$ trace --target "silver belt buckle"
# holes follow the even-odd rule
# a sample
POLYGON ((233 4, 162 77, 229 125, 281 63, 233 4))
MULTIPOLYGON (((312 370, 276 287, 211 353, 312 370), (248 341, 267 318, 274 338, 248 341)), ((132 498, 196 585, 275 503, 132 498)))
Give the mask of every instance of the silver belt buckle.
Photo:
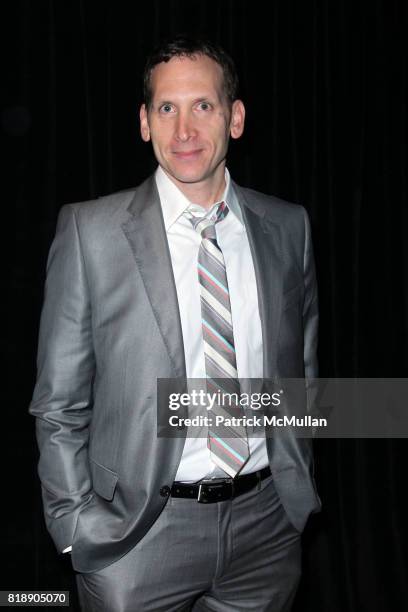
POLYGON ((225 479, 221 478, 210 479, 202 482, 199 485, 197 500, 198 503, 210 503, 210 500, 205 498, 205 487, 209 487, 213 486, 215 488, 219 486, 227 483, 232 485, 232 492, 233 490, 233 478, 227 478, 225 479))
POLYGON ((211 479, 204 479, 200 482, 199 487, 197 501, 199 503, 207 503, 207 499, 204 499, 205 489, 206 486, 211 485, 212 481, 211 479))
POLYGON ((199 503, 203 503, 202 493, 203 489, 203 485, 201 483, 199 486, 197 501, 199 503))

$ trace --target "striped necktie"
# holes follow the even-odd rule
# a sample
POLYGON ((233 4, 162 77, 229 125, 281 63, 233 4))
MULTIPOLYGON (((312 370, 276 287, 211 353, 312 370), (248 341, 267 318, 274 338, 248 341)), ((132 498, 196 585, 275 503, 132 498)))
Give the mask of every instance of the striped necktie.
MULTIPOLYGON (((215 224, 225 218, 229 210, 223 201, 219 206, 213 220, 206 217, 197 217, 187 210, 185 214, 202 238, 198 256, 198 276, 200 287, 202 322, 207 383, 207 392, 233 394, 232 398, 239 397, 240 391, 236 361, 230 301, 224 257, 217 241, 215 224)), ((212 461, 233 477, 237 475, 249 458, 249 448, 246 427, 240 424, 229 426, 222 424, 215 427, 214 422, 217 415, 230 420, 232 416, 238 419, 244 417, 244 409, 235 401, 226 401, 223 406, 215 405, 212 410, 212 427, 209 427, 207 443, 212 461)))

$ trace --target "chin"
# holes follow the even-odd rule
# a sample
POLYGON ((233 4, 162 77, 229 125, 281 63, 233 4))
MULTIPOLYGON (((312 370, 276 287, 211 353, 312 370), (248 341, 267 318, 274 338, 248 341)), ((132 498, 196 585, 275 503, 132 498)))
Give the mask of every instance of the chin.
POLYGON ((172 178, 173 177, 176 180, 183 183, 197 183, 203 181, 207 176, 205 172, 199 172, 196 170, 191 169, 190 171, 187 169, 179 170, 181 171, 169 169, 168 172, 172 178))

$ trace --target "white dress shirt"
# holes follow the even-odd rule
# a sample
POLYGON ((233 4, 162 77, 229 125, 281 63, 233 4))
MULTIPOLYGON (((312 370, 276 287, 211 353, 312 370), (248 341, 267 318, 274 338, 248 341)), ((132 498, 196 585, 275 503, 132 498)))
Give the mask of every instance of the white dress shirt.
MULTIPOLYGON (((263 366, 262 336, 255 274, 250 247, 239 204, 231 184, 229 173, 225 170, 226 187, 222 198, 209 211, 189 201, 159 166, 155 174, 155 178, 161 203, 177 292, 184 346, 187 378, 206 379, 204 348, 202 332, 200 290, 197 269, 198 254, 201 242, 201 238, 183 213, 188 209, 196 215, 210 216, 222 200, 229 207, 229 214, 216 224, 217 240, 224 256, 230 297, 238 378, 263 378, 263 366)), ((226 473, 211 461, 206 437, 187 437, 180 464, 176 476, 177 481, 196 481, 206 477, 227 477, 226 473)), ((254 472, 268 465, 265 437, 249 437, 250 455, 240 474, 254 472)))

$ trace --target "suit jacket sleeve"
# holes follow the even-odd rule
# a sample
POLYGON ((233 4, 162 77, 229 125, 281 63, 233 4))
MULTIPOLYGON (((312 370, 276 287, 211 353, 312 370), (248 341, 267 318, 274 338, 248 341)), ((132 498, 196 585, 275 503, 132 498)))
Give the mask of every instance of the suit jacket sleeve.
POLYGON ((313 383, 313 379, 318 377, 317 345, 318 339, 318 302, 317 285, 315 267, 309 219, 306 211, 303 209, 304 213, 305 233, 304 264, 304 273, 305 293, 303 313, 304 341, 304 365, 306 384, 308 391, 308 411, 312 410, 315 397, 315 391, 316 387, 313 383))
POLYGON ((95 370, 91 324, 91 308, 85 267, 82 255, 80 237, 76 220, 74 207, 69 205, 62 208, 58 220, 56 235, 50 250, 48 261, 44 303, 41 318, 38 355, 38 376, 29 412, 36 417, 36 431, 40 453, 39 468, 46 523, 57 547, 61 551, 72 543, 77 517, 81 508, 91 497, 91 481, 88 462, 88 434, 92 411, 92 387, 95 370))

